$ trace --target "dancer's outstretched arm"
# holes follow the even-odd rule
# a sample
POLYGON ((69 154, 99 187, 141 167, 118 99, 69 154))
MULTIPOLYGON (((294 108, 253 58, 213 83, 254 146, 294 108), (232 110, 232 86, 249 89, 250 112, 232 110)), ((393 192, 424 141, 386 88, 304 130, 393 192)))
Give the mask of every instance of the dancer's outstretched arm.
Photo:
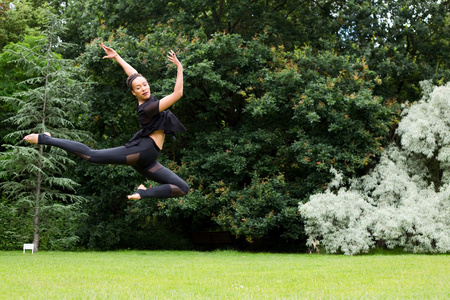
POLYGON ((120 55, 118 55, 116 51, 111 48, 106 46, 102 43, 101 46, 103 48, 107 55, 102 58, 105 59, 114 59, 121 65, 125 72, 128 76, 138 73, 135 69, 120 57, 120 55))
POLYGON ((171 106, 183 96, 183 68, 182 64, 181 64, 173 51, 170 51, 169 55, 167 56, 169 61, 175 64, 177 68, 177 77, 176 82, 173 93, 165 97, 160 100, 159 108, 160 112, 163 111, 171 106))

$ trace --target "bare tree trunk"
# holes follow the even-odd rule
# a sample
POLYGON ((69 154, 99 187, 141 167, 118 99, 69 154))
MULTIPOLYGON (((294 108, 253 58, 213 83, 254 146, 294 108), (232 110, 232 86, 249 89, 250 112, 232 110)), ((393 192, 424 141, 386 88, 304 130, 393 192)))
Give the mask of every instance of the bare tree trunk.
POLYGON ((39 250, 39 223, 41 192, 41 182, 42 180, 41 175, 42 161, 41 157, 43 154, 43 145, 40 145, 40 149, 39 150, 40 156, 38 159, 38 166, 39 170, 37 175, 36 196, 35 205, 35 209, 33 223, 33 236, 34 252, 38 252, 39 250))

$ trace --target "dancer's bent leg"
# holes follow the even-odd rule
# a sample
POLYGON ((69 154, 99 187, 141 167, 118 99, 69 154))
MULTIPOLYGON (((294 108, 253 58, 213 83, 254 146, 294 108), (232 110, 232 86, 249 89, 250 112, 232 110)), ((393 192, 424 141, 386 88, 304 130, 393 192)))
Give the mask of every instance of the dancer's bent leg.
POLYGON ((150 197, 159 198, 163 198, 180 197, 185 195, 189 192, 189 188, 188 184, 172 171, 169 169, 161 165, 159 162, 155 162, 155 163, 145 168, 139 168, 135 167, 135 169, 146 177, 152 180, 162 184, 162 185, 146 189, 138 189, 134 195, 129 196, 130 199, 136 199, 150 197), (136 194, 140 195, 138 198, 136 194))

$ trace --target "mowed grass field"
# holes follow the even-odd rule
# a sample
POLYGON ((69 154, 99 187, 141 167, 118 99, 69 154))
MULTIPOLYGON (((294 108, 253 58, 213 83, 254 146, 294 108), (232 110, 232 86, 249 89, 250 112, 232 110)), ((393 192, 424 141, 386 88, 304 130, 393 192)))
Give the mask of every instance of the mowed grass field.
POLYGON ((0 299, 267 299, 450 299, 450 255, 438 255, 386 254, 357 256, 257 253, 248 253, 232 251, 199 252, 183 251, 128 251, 106 252, 41 252, 33 254, 29 251, 25 254, 18 251, 0 251, 0 299))

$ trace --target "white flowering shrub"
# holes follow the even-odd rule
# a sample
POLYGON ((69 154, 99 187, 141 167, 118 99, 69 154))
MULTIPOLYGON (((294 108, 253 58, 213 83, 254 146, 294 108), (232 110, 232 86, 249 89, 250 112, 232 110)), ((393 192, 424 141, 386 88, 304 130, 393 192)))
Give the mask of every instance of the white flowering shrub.
MULTIPOLYGON (((322 247, 329 253, 341 252, 348 255, 364 253, 379 244, 388 248, 401 247, 405 250, 416 253, 450 253, 450 180, 450 116, 450 84, 432 89, 425 82, 424 91, 433 91, 425 95, 422 100, 408 109, 399 125, 398 132, 401 138, 401 149, 395 145, 388 147, 380 159, 379 163, 370 174, 352 180, 349 189, 342 188, 335 193, 329 191, 311 196, 308 203, 300 205, 299 210, 305 221, 305 231, 308 236, 308 245, 313 248, 322 247)), ((342 181, 342 176, 333 171, 337 177, 331 186, 336 187, 337 183, 342 181)))
POLYGON ((380 159, 380 161, 370 175, 365 176, 353 181, 350 189, 360 191, 366 195, 370 195, 367 201, 376 206, 380 206, 381 204, 398 206, 406 199, 410 198, 410 195, 416 195, 421 190, 425 188, 429 185, 427 182, 428 174, 425 166, 422 160, 409 157, 395 145, 390 145, 385 151, 380 159))
POLYGON ((328 253, 333 253, 342 252, 348 255, 352 255, 361 252, 366 252, 372 247, 374 243, 368 231, 368 226, 369 216, 373 207, 368 203, 356 192, 350 192, 342 190, 336 195, 329 192, 312 196, 309 202, 305 205, 301 205, 300 210, 303 216, 307 216, 305 225, 305 229, 309 237, 307 243, 311 248, 315 248, 319 239, 328 253))
MULTIPOLYGON (((450 82, 446 86, 436 87, 429 95, 425 95, 421 101, 404 111, 404 116, 399 124, 397 132, 401 137, 401 143, 404 150, 409 152, 422 154, 429 158, 433 157, 443 148, 448 148, 450 144, 450 82)), ((422 86, 424 90, 429 90, 428 86, 430 82, 423 82, 422 86)), ((450 156, 441 157, 450 163, 450 156)))
POLYGON ((436 192, 432 189, 420 190, 416 195, 408 195, 411 197, 398 206, 394 205, 381 205, 372 211, 374 213, 370 216, 372 226, 370 229, 373 239, 377 241, 383 241, 388 248, 401 247, 408 251, 416 253, 445 253, 450 251, 450 229, 448 208, 449 196, 448 191, 436 192))

